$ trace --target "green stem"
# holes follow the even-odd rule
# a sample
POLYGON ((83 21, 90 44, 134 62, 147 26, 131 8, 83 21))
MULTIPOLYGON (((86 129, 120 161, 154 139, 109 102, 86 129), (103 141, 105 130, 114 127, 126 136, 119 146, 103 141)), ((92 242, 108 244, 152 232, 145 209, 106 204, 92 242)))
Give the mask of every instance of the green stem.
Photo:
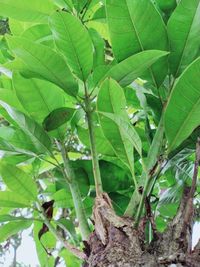
POLYGON ((137 227, 139 223, 141 216, 143 210, 145 197, 146 197, 149 191, 149 189, 151 185, 153 174, 151 174, 151 170, 153 169, 155 165, 158 160, 158 158, 161 148, 163 141, 164 129, 163 114, 162 114, 157 130, 152 143, 150 149, 148 153, 147 170, 147 172, 144 171, 142 174, 142 181, 145 180, 145 183, 142 195, 140 201, 137 211, 135 221, 135 226, 137 227))
POLYGON ((96 141, 94 129, 93 118, 93 111, 91 105, 91 101, 89 95, 88 96, 86 85, 85 86, 85 108, 88 125, 89 134, 90 142, 91 153, 92 157, 93 171, 95 183, 96 191, 96 195, 99 196, 103 193, 103 189, 102 184, 100 171, 98 158, 98 154, 96 148, 96 141))
POLYGON ((46 216, 46 215, 42 207, 38 201, 37 203, 37 207, 40 213, 40 216, 43 221, 50 231, 55 237, 58 241, 60 241, 63 246, 64 247, 72 253, 72 254, 81 259, 84 260, 86 259, 86 257, 85 253, 81 251, 77 248, 67 242, 54 227, 46 216))
POLYGON ((139 194, 137 190, 135 190, 133 194, 126 210, 125 213, 126 216, 133 216, 134 212, 137 207, 137 211, 135 221, 135 226, 137 226, 139 222, 142 212, 144 206, 144 202, 145 198, 147 195, 152 179, 151 171, 152 169, 155 165, 158 159, 159 154, 163 139, 164 130, 163 119, 163 115, 162 115, 155 135, 149 151, 148 153, 147 160, 147 165, 144 165, 143 170, 140 181, 139 187, 144 185, 142 195, 139 194))
POLYGON ((90 233, 90 229, 89 226, 85 213, 79 188, 76 179, 73 169, 71 168, 69 160, 66 152, 65 145, 60 143, 61 142, 57 142, 58 149, 60 150, 62 156, 64 168, 63 169, 63 174, 67 181, 69 185, 72 196, 75 209, 77 218, 79 222, 79 224, 81 235, 83 240, 87 240, 90 233))

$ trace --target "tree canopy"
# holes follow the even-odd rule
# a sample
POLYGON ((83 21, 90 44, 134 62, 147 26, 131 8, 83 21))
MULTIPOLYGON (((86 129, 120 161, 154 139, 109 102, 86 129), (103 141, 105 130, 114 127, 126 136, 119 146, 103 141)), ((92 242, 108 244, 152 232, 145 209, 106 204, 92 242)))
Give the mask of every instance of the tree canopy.
MULTIPOLYGON (((134 256, 129 262, 136 264, 140 258, 147 262, 143 254, 154 247, 157 252, 156 260, 151 257, 149 261, 157 264, 184 263, 188 266, 198 267, 199 254, 195 254, 199 247, 191 253, 189 226, 199 220, 200 188, 198 169, 200 158, 200 61, 200 0, 167 1, 161 0, 79 0, 0 0, 0 48, 0 210, 0 242, 4 248, 16 236, 25 229, 31 228, 41 267, 53 267, 64 261, 67 267, 78 267, 85 262, 86 266, 111 266, 105 247, 113 242, 113 251, 117 251, 113 235, 119 236, 116 231, 131 232, 128 236, 134 256), (105 261, 100 264, 97 256, 97 243, 105 261), (178 253, 185 254, 184 262, 179 261, 178 253), (175 260, 170 260, 170 254, 176 254, 175 260), (138 241, 133 242, 136 233, 138 241)), ((124 266, 125 260, 115 266, 124 266)))

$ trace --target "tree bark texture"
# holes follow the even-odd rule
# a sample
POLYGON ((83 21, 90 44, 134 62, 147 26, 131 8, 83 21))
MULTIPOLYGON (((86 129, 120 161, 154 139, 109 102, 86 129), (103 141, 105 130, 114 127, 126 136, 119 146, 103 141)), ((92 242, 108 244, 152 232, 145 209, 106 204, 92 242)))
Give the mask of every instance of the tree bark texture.
POLYGON ((200 139, 198 139, 196 153, 196 158, 194 166, 194 171, 192 183, 190 187, 186 186, 184 190, 176 216, 173 219, 168 225, 167 229, 162 233, 157 233, 151 212, 151 207, 148 198, 146 198, 145 209, 146 207, 146 215, 140 221, 139 227, 135 230, 133 218, 121 217, 117 216, 114 211, 110 199, 106 193, 97 196, 93 212, 94 230, 85 246, 85 253, 88 257, 83 267, 160 267, 165 266, 172 267, 200 267, 200 240, 192 251, 192 232, 194 213, 194 207, 193 203, 200 159, 200 139), (151 223, 152 229, 154 236, 152 241, 149 245, 145 240, 145 229, 147 222, 151 223))

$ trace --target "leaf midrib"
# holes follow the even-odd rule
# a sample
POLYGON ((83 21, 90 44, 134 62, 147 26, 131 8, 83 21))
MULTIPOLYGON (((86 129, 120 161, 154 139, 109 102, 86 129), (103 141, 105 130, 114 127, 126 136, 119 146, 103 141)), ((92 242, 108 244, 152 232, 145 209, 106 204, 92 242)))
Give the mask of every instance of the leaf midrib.
MULTIPOLYGON (((55 78, 59 85, 62 84, 62 87, 65 88, 65 84, 63 84, 63 83, 57 75, 53 72, 52 71, 49 67, 42 62, 39 58, 34 55, 24 47, 24 46, 23 44, 22 49, 23 49, 34 58, 48 71, 49 74, 50 72, 50 76, 51 75, 55 78)), ((57 53, 56 55, 59 57, 59 56, 57 53)), ((54 54, 54 51, 50 51, 53 52, 54 54)))
POLYGON ((63 24, 66 30, 68 36, 70 40, 73 51, 74 51, 75 57, 77 61, 79 70, 82 76, 82 78, 85 82, 85 80, 82 68, 81 63, 79 59, 78 55, 76 51, 76 49, 73 42, 69 31, 62 15, 60 13, 61 19, 62 17, 63 24))
POLYGON ((181 55, 180 62, 179 62, 175 76, 176 77, 177 77, 179 70, 180 69, 184 54, 186 48, 189 41, 189 38, 191 31, 195 18, 197 14, 197 11, 199 8, 200 3, 199 3, 194 16, 191 23, 191 27, 190 27, 188 32, 187 35, 184 45, 183 49, 181 53, 181 55))
MULTIPOLYGON (((17 175, 14 174, 16 173, 10 172, 9 165, 7 169, 6 167, 7 166, 3 166, 3 168, 5 168, 11 177, 14 176, 15 178, 15 179, 20 186, 25 189, 25 192, 28 192, 30 193, 28 194, 25 193, 25 196, 23 192, 23 195, 27 198, 28 195, 31 195, 32 196, 31 200, 36 199, 37 198, 33 195, 32 191, 29 190, 29 187, 24 186, 24 183, 19 179, 18 179, 17 175)), ((22 174, 23 179, 25 174, 26 176, 27 175, 28 178, 28 174, 24 173, 24 174, 22 174)), ((23 173, 22 172, 21 169, 19 172, 23 173)), ((15 172, 18 173, 18 170, 15 172)), ((28 199, 30 199, 29 197, 28 199)), ((24 180, 25 182, 25 179, 24 180)))
POLYGON ((172 147, 173 149, 174 144, 176 144, 176 142, 180 134, 180 131, 181 133, 183 128, 184 130, 184 126, 188 124, 188 122, 190 119, 191 114, 194 112, 194 109, 195 111, 198 105, 200 106, 200 97, 199 95, 198 102, 197 100, 196 104, 194 104, 192 108, 186 117, 186 118, 182 124, 181 125, 173 141, 169 147, 170 152, 172 147))

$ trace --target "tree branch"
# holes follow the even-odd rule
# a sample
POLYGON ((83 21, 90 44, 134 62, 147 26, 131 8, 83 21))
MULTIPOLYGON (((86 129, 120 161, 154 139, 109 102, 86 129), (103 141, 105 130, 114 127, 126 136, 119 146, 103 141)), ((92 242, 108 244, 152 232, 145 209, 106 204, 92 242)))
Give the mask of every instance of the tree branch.
POLYGON ((88 124, 90 143, 91 153, 92 157, 93 171, 95 183, 96 191, 96 195, 99 196, 103 193, 103 191, 101 177, 98 159, 98 156, 96 148, 96 141, 94 129, 93 115, 93 111, 91 105, 91 101, 89 96, 87 90, 86 84, 84 82, 85 94, 85 105, 86 115, 88 124))
POLYGON ((90 229, 89 226, 85 213, 79 188, 79 187, 76 180, 75 174, 73 170, 70 165, 70 164, 65 147, 65 145, 57 141, 56 142, 57 146, 61 153, 63 160, 64 167, 63 170, 63 174, 66 179, 66 180, 69 185, 73 200, 78 221, 79 221, 79 225, 81 233, 83 240, 87 240, 88 237, 90 233, 90 229))
POLYGON ((37 203, 38 210, 40 211, 40 217, 43 219, 44 223, 55 237, 58 241, 60 241, 63 246, 64 247, 68 250, 74 255, 79 258, 83 260, 85 260, 87 257, 84 252, 83 252, 77 248, 70 244, 65 240, 64 240, 60 234, 54 227, 51 223, 49 219, 47 218, 45 213, 40 203, 37 203))

